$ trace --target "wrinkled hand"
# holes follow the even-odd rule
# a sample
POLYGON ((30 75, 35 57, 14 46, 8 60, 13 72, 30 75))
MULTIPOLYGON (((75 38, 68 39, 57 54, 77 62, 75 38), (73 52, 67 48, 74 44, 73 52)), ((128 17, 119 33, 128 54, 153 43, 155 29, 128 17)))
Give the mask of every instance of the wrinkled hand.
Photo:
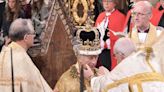
POLYGON ((109 73, 109 70, 103 66, 101 66, 100 68, 99 66, 98 72, 98 76, 105 75, 105 74, 109 73))
POLYGON ((91 68, 86 64, 84 70, 84 77, 87 79, 92 79, 90 78, 94 76, 94 74, 91 68))

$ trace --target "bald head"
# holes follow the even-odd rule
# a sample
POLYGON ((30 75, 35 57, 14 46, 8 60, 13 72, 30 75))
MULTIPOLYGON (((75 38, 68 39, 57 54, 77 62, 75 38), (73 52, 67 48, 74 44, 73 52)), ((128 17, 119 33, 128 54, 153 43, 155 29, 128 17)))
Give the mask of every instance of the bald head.
POLYGON ((116 58, 117 58, 118 61, 122 61, 122 59, 123 59, 130 55, 131 53, 136 51, 136 49, 135 45, 131 39, 129 38, 121 38, 117 40, 114 46, 114 53, 115 55, 118 54, 116 58))

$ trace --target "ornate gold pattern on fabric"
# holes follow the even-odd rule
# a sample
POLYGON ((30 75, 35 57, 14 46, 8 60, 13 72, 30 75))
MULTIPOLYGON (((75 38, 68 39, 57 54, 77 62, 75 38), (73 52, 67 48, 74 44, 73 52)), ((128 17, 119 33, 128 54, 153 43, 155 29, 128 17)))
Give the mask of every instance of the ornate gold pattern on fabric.
POLYGON ((155 42, 157 38, 157 36, 156 27, 154 26, 150 23, 150 28, 144 43, 143 43, 139 40, 139 36, 138 31, 136 27, 136 26, 132 29, 131 38, 135 43, 136 44, 138 49, 142 49, 146 47, 151 47, 155 42))
POLYGON ((133 87, 133 85, 137 85, 137 87, 139 91, 139 92, 143 92, 142 85, 141 84, 145 82, 153 81, 157 81, 164 82, 164 76, 158 73, 152 72, 145 72, 147 73, 142 73, 134 75, 133 76, 124 78, 117 81, 106 86, 102 91, 103 92, 108 92, 108 90, 113 88, 116 87, 117 87, 122 84, 127 83, 128 83, 129 87, 129 88, 131 91, 129 92, 134 92, 133 87))
MULTIPOLYGON (((76 65, 71 66, 69 70, 64 73, 64 76, 63 74, 57 83, 56 86, 59 90, 61 92, 80 92, 80 83, 79 85, 80 79, 76 64, 76 65), (72 89, 71 87, 72 85, 72 89)), ((90 84, 90 80, 89 82, 86 78, 84 81, 84 83, 85 87, 84 85, 85 88, 84 89, 88 91, 86 92, 92 92, 91 89, 90 84)), ((95 75, 97 75, 96 73, 95 75)))
POLYGON ((146 53, 146 61, 148 65, 151 69, 154 73, 155 71, 155 70, 150 63, 150 56, 153 51, 154 50, 150 47, 146 47, 145 49, 146 53))
MULTIPOLYGON (((72 66, 70 69, 70 76, 73 78, 79 78, 79 74, 77 70, 76 66, 72 66)), ((99 69, 94 68, 96 69, 93 69, 94 76, 97 76, 98 70, 99 69)))
POLYGON ((73 78, 79 78, 77 70, 75 66, 72 66, 70 70, 70 76, 73 78))

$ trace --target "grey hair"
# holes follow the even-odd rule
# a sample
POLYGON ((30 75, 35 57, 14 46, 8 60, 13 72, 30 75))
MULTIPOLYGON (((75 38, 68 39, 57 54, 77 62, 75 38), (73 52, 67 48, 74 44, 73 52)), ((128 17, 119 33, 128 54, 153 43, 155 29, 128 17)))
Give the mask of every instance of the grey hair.
POLYGON ((145 0, 141 1, 135 2, 137 3, 133 6, 136 7, 142 6, 144 10, 151 14, 152 14, 152 7, 153 7, 151 3, 148 1, 145 0))
POLYGON ((121 38, 119 39, 115 42, 114 49, 113 48, 114 52, 116 52, 124 54, 125 57, 129 56, 131 53, 136 51, 136 47, 132 40, 129 38, 121 38))
POLYGON ((12 41, 16 41, 23 40, 25 35, 29 33, 31 33, 35 30, 34 29, 32 25, 32 23, 30 19, 24 19, 21 18, 17 19, 14 21, 12 23, 9 30, 9 36, 12 41))

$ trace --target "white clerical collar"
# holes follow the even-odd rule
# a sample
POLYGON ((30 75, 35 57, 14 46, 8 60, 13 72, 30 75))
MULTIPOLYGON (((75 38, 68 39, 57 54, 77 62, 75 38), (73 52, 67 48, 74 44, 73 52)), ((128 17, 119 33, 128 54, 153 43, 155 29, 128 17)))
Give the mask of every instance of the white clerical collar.
POLYGON ((104 13, 106 14, 106 16, 112 15, 110 14, 112 13, 115 11, 115 7, 112 11, 104 13))

